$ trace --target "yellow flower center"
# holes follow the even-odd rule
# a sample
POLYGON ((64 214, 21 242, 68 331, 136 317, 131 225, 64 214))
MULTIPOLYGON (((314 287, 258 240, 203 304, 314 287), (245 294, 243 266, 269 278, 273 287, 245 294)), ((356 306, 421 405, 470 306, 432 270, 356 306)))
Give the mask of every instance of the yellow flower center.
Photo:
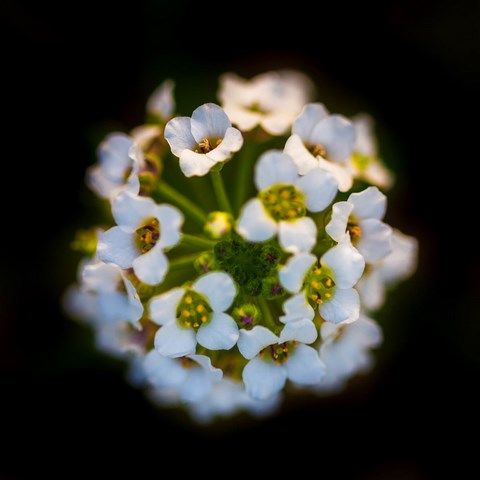
POLYGON ((198 144, 194 152, 204 154, 209 152, 215 148, 220 144, 222 140, 217 138, 203 138, 198 144))
POLYGON ((271 345, 263 349, 260 353, 261 357, 268 361, 271 360, 277 364, 281 364, 285 363, 288 359, 289 354, 294 346, 294 342, 286 342, 284 343, 271 345))
POLYGON ((277 184, 263 190, 259 193, 259 197, 268 213, 277 221, 286 220, 293 220, 305 216, 306 210, 304 194, 293 185, 287 185, 277 184))
POLYGON ((326 158, 327 156, 327 150, 325 146, 321 144, 315 144, 311 145, 307 145, 307 149, 311 152, 313 156, 318 157, 316 156, 321 156, 322 158, 326 158))
POLYGON ((359 241, 362 235, 362 230, 358 222, 354 219, 350 218, 347 224, 347 231, 349 232, 352 243, 354 244, 359 241))
POLYGON ((314 305, 320 305, 332 298, 335 290, 335 283, 333 279, 333 272, 327 267, 314 265, 306 277, 304 284, 304 288, 307 300, 314 305))
POLYGON ((147 252, 151 250, 155 245, 158 241, 160 237, 160 225, 158 219, 154 218, 149 218, 144 222, 142 226, 135 231, 136 235, 136 243, 138 248, 142 254, 147 252))
POLYGON ((201 326, 205 324, 210 320, 212 311, 206 299, 198 293, 192 290, 188 290, 184 295, 178 305, 176 315, 178 323, 185 328, 192 328, 196 330, 201 326))

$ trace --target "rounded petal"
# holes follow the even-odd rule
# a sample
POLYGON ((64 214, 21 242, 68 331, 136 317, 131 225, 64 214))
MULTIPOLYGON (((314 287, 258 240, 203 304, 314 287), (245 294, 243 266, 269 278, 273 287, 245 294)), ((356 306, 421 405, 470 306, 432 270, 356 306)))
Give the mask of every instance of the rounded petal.
POLYGON ((237 226, 237 232, 245 239, 255 242, 261 242, 269 239, 277 232, 277 224, 267 213, 262 203, 258 198, 254 198, 245 203, 240 214, 237 226))
POLYGON ((204 400, 209 394, 213 386, 212 380, 210 378, 202 368, 198 367, 193 367, 187 371, 186 379, 179 388, 179 395, 181 400, 185 402, 198 402, 204 400))
POLYGON ((209 357, 205 355, 193 354, 187 357, 191 359, 198 363, 201 368, 203 369, 210 379, 216 383, 220 381, 223 377, 223 371, 220 369, 213 366, 209 357))
POLYGON ((179 158, 184 150, 193 150, 197 144, 191 132, 191 119, 188 117, 176 117, 168 122, 165 127, 164 134, 165 139, 170 146, 172 153, 179 158))
POLYGON ((315 326, 313 322, 309 319, 305 319, 287 323, 282 330, 280 334, 279 342, 281 343, 289 341, 297 341, 306 344, 312 343, 316 340, 317 336, 317 331, 315 326))
POLYGON ((320 168, 315 168, 307 173, 296 181, 296 185, 304 192, 306 199, 306 205, 308 210, 312 212, 320 212, 330 205, 337 193, 337 181, 333 175, 320 168))
POLYGON ((198 176, 202 176, 206 175, 215 164, 216 162, 211 159, 205 154, 197 153, 190 150, 183 150, 180 155, 180 160, 179 164, 182 171, 186 177, 198 176))
POLYGON ((305 319, 309 320, 313 319, 315 314, 313 309, 307 301, 304 292, 300 292, 283 303, 283 308, 285 315, 280 317, 280 321, 283 323, 297 322, 296 321, 305 319))
POLYGON ((379 220, 371 218, 371 219, 362 220, 360 223, 362 234, 358 243, 357 247, 367 263, 372 263, 384 258, 393 251, 391 242, 392 238, 392 228, 379 220))
POLYGON ((331 115, 317 124, 312 133, 311 138, 312 143, 323 145, 327 151, 327 156, 329 160, 341 163, 348 159, 352 152, 355 139, 355 131, 351 121, 340 115, 331 115))
POLYGON ((325 160, 319 156, 317 159, 317 166, 330 173, 333 175, 337 182, 339 191, 344 192, 350 190, 353 184, 353 175, 348 166, 325 160))
POLYGON ((280 282, 284 288, 293 293, 297 293, 301 290, 306 274, 316 261, 316 257, 312 254, 308 253, 300 253, 289 258, 286 264, 280 269, 279 274, 280 282))
POLYGON ((255 183, 259 191, 275 184, 293 184, 298 177, 297 169, 291 157, 279 150, 269 150, 261 155, 255 166, 255 183))
POLYGON ((293 160, 297 168, 300 175, 304 175, 313 169, 317 168, 319 165, 318 160, 308 151, 299 135, 293 134, 288 139, 286 143, 284 148, 284 152, 290 156, 293 160))
POLYGON ((317 234, 317 229, 313 220, 309 217, 302 217, 292 221, 281 221, 279 224, 279 242, 282 248, 286 251, 292 253, 308 252, 312 249, 316 242, 317 234))
POLYGON ((138 294, 135 288, 129 279, 122 272, 122 276, 125 288, 127 292, 128 304, 128 315, 127 320, 131 321, 135 326, 139 327, 139 321, 143 314, 144 308, 142 304, 138 294))
POLYGON ((278 343, 278 338, 274 333, 264 326, 256 326, 250 330, 241 329, 239 333, 239 337, 237 345, 240 352, 246 359, 252 359, 262 350, 267 346, 278 343))
POLYGON ((152 350, 143 358, 143 368, 148 382, 160 388, 176 387, 182 384, 185 380, 187 376, 187 372, 181 365, 179 361, 168 357, 161 356, 156 350, 152 350))
POLYGON ((185 292, 185 289, 179 287, 170 290, 160 295, 154 296, 149 303, 149 318, 155 323, 159 325, 165 325, 175 321, 177 308, 179 303, 185 292))
POLYGON ((355 138, 354 151, 355 151, 365 156, 371 157, 377 155, 377 146, 373 131, 374 131, 374 122, 373 118, 366 114, 360 114, 351 120, 355 129, 355 138))
POLYGON ((161 327, 156 333, 154 342, 155 348, 160 355, 175 358, 195 353, 196 343, 195 333, 193 329, 182 328, 174 321, 161 327))
POLYGON ((125 171, 132 166, 132 160, 129 154, 134 140, 129 136, 123 133, 115 132, 110 134, 102 141, 97 150, 97 155, 99 159, 100 166, 108 178, 118 183, 124 179, 125 171))
POLYGON ((373 311, 379 309, 384 304, 386 295, 385 286, 378 271, 374 270, 371 273, 364 275, 356 285, 361 301, 362 307, 368 310, 373 311))
POLYGON ((231 305, 235 297, 237 292, 235 284, 231 277, 227 273, 220 271, 215 271, 203 275, 196 280, 192 285, 192 289, 205 296, 214 312, 222 312, 228 309, 231 305))
POLYGON ((112 213, 116 223, 120 226, 132 229, 136 229, 144 220, 154 216, 157 208, 157 206, 151 198, 138 196, 127 192, 122 192, 113 199, 112 204, 112 213))
POLYGON ((169 118, 173 113, 175 109, 175 101, 173 97, 174 83, 171 79, 167 79, 157 87, 148 99, 146 107, 148 112, 155 114, 164 119, 169 118))
POLYGON ((366 189, 357 193, 353 193, 349 196, 348 201, 353 204, 353 209, 352 213, 359 219, 365 219, 372 218, 380 220, 384 217, 386 209, 387 199, 385 195, 376 187, 369 187, 366 189))
POLYGON ((311 141, 311 136, 316 125, 322 120, 326 118, 329 114, 324 105, 320 103, 309 103, 303 107, 303 109, 301 113, 294 122, 292 128, 292 133, 297 135, 305 141, 311 141))
POLYGON ((223 139, 227 130, 231 125, 230 121, 227 115, 221 107, 212 103, 207 103, 194 110, 191 119, 191 133, 198 144, 204 139, 216 138, 223 139))
POLYGON ((344 237, 346 233, 348 220, 353 208, 353 204, 349 202, 341 201, 343 202, 338 202, 333 205, 331 218, 325 229, 328 234, 331 238, 337 242, 340 242, 344 237))
POLYGON ((291 125, 294 119, 294 115, 289 112, 280 110, 264 115, 261 121, 261 125, 264 130, 272 135, 284 135, 291 125))
POLYGON ((97 255, 99 259, 105 262, 111 262, 116 264, 122 268, 130 268, 132 265, 134 260, 138 257, 139 253, 135 244, 134 236, 130 233, 117 226, 103 232, 99 236, 97 250, 97 255))
POLYGON ((121 270, 118 265, 110 263, 104 263, 100 261, 95 261, 97 262, 84 264, 81 269, 81 283, 84 288, 89 291, 100 292, 113 292, 117 291, 118 284, 121 278, 121 270))
POLYGON ((344 289, 336 288, 333 296, 331 300, 322 304, 319 309, 320 314, 324 320, 333 323, 351 323, 358 319, 360 310, 360 301, 359 296, 356 290, 352 288, 350 289, 344 289))
POLYGON ((325 375, 326 369, 324 364, 320 359, 316 350, 308 346, 300 344, 295 349, 291 356, 288 359, 286 366, 288 377, 293 382, 303 385, 312 385, 320 382, 325 375))
POLYGON ((251 360, 245 367, 242 374, 243 379, 247 393, 253 398, 259 400, 265 400, 273 396, 281 390, 285 384, 287 376, 286 370, 282 366, 272 362, 266 362, 257 356, 251 360))
POLYGON ((184 217, 181 211, 175 207, 165 204, 156 206, 155 216, 158 220, 160 224, 160 237, 157 243, 159 245, 163 248, 171 247, 177 244, 180 240, 181 231, 180 230, 184 221, 184 217))
POLYGON ((144 283, 150 285, 155 285, 162 282, 168 270, 168 260, 158 243, 156 246, 146 253, 139 256, 132 262, 132 266, 137 277, 144 283))
POLYGON ((231 157, 232 153, 236 152, 240 150, 243 144, 243 137, 240 131, 233 127, 228 127, 226 131, 223 139, 219 145, 214 149, 206 154, 212 160, 216 162, 220 162, 225 160, 231 157))
POLYGON ((227 314, 220 312, 213 312, 210 321, 199 329, 197 333, 197 340, 200 345, 210 350, 229 350, 235 345, 239 337, 238 327, 235 321, 227 314))
POLYGON ((327 251, 321 258, 321 265, 327 266, 333 271, 335 284, 339 288, 350 288, 355 285, 362 275, 365 267, 365 261, 363 257, 351 243, 348 235, 346 235, 339 244, 327 251))
POLYGON ((243 107, 233 103, 229 101, 229 102, 224 104, 223 107, 226 113, 232 122, 242 131, 247 132, 251 130, 259 124, 263 116, 259 113, 248 110, 243 107))

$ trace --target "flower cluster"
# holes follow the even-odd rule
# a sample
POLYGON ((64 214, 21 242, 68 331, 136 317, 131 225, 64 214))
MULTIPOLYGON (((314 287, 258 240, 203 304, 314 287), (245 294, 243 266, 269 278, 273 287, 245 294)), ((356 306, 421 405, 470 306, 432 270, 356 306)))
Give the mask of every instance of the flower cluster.
POLYGON ((231 74, 220 77, 219 104, 207 103, 195 109, 191 116, 174 116, 173 82, 165 81, 147 102, 147 123, 125 133, 110 133, 98 148, 98 163, 88 170, 87 185, 111 206, 113 226, 80 232, 73 246, 86 255, 79 268, 79 282, 68 290, 65 303, 70 313, 92 325, 100 349, 129 362, 131 381, 145 387, 151 399, 163 405, 185 405, 194 417, 200 420, 229 415, 243 409, 259 416, 270 412, 279 404, 286 387, 306 388, 313 392, 327 392, 341 388, 349 378, 371 365, 370 350, 381 343, 381 329, 369 315, 384 304, 386 291, 392 284, 410 275, 416 267, 417 241, 384 223, 387 201, 384 192, 394 179, 379 157, 371 120, 364 115, 351 119, 330 112, 320 103, 311 103, 312 83, 300 72, 267 72, 248 81, 231 74))

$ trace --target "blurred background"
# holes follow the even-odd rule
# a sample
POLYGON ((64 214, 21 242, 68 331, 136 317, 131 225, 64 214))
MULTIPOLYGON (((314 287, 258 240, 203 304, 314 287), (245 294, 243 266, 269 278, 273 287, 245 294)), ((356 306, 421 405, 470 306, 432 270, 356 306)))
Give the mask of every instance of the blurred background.
POLYGON ((33 466, 37 472, 62 472, 57 457, 78 467, 98 458, 113 466, 158 472, 174 453, 185 455, 186 462, 207 474, 221 470, 217 458, 223 455, 235 469, 250 469, 249 459, 263 460, 273 475, 282 475, 285 463, 344 478, 422 479, 439 477, 450 466, 459 472, 469 458, 461 445, 464 431, 475 427, 478 397, 471 389, 478 381, 480 358, 476 226, 478 201, 472 201, 477 186, 478 114, 474 109, 479 77, 479 2, 460 1, 387 1, 377 6, 359 2, 354 6, 299 2, 259 7, 246 1, 224 4, 151 1, 135 1, 130 6, 108 0, 58 4, 4 0, 1 7, 4 29, 4 92, 15 108, 5 115, 12 131, 4 134, 6 174, 3 194, 12 187, 3 204, 9 226, 4 230, 6 274, 2 266, 0 344, 2 429, 9 448, 0 458, 0 478, 28 477, 26 471, 33 466), (178 110, 187 115, 199 104, 215 100, 218 74, 229 70, 247 77, 274 68, 298 68, 311 76, 318 87, 318 99, 334 110, 349 115, 365 110, 377 118, 382 156, 399 177, 389 200, 388 222, 421 240, 418 274, 395 291, 378 317, 386 338, 377 355, 377 366, 369 376, 355 379, 344 393, 320 399, 306 398, 289 402, 278 416, 259 422, 246 418, 205 428, 194 427, 183 414, 157 409, 125 382, 122 365, 95 352, 90 331, 65 317, 59 304, 63 289, 74 280, 78 255, 68 249, 75 229, 91 225, 96 203, 83 184, 85 168, 94 161, 95 145, 108 130, 128 130, 143 121, 145 100, 158 83, 168 77, 175 79, 178 110), (20 205, 19 198, 26 198, 27 207, 20 205))

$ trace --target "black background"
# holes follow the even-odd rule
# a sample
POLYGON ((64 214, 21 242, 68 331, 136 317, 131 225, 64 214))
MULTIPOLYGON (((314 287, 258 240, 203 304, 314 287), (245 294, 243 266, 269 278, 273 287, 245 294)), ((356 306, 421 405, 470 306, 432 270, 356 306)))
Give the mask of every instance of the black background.
POLYGON ((288 466, 326 478, 437 478, 451 466, 458 473, 471 460, 464 448, 465 429, 476 437, 477 399, 471 389, 478 382, 480 331, 475 297, 478 291, 475 226, 479 222, 476 168, 479 152, 475 103, 479 76, 479 2, 413 1, 355 5, 316 3, 315 8, 296 2, 288 6, 263 6, 265 13, 247 2, 191 5, 181 0, 173 2, 71 2, 62 4, 3 2, 5 94, 13 111, 2 113, 10 127, 4 135, 3 219, 8 223, 3 234, 6 271, 2 276, 1 371, 2 433, 8 449, 0 453, 0 469, 15 477, 26 476, 26 469, 68 475, 101 459, 111 468, 150 470, 160 476, 168 465, 183 475, 188 465, 205 474, 244 469, 253 473, 252 461, 261 462, 273 477, 285 476, 288 466), (106 130, 130 128, 142 121, 145 98, 165 76, 177 79, 180 110, 187 114, 200 102, 214 99, 217 74, 231 69, 247 76, 275 67, 303 68, 319 84, 319 99, 328 98, 347 115, 366 108, 380 119, 399 178, 388 220, 420 239, 421 256, 418 274, 395 294, 382 316, 386 337, 375 372, 366 379, 356 380, 344 394, 320 400, 310 399, 290 403, 280 416, 261 422, 228 423, 209 429, 195 429, 180 415, 154 409, 139 392, 124 384, 121 366, 94 352, 88 332, 64 317, 58 303, 63 288, 73 280, 76 257, 67 250, 74 227, 88 225, 93 201, 83 186, 84 169, 93 161, 95 143, 106 130), (29 208, 20 207, 19 197, 28 198, 29 208), (230 467, 222 470, 218 458, 223 458, 230 467))

